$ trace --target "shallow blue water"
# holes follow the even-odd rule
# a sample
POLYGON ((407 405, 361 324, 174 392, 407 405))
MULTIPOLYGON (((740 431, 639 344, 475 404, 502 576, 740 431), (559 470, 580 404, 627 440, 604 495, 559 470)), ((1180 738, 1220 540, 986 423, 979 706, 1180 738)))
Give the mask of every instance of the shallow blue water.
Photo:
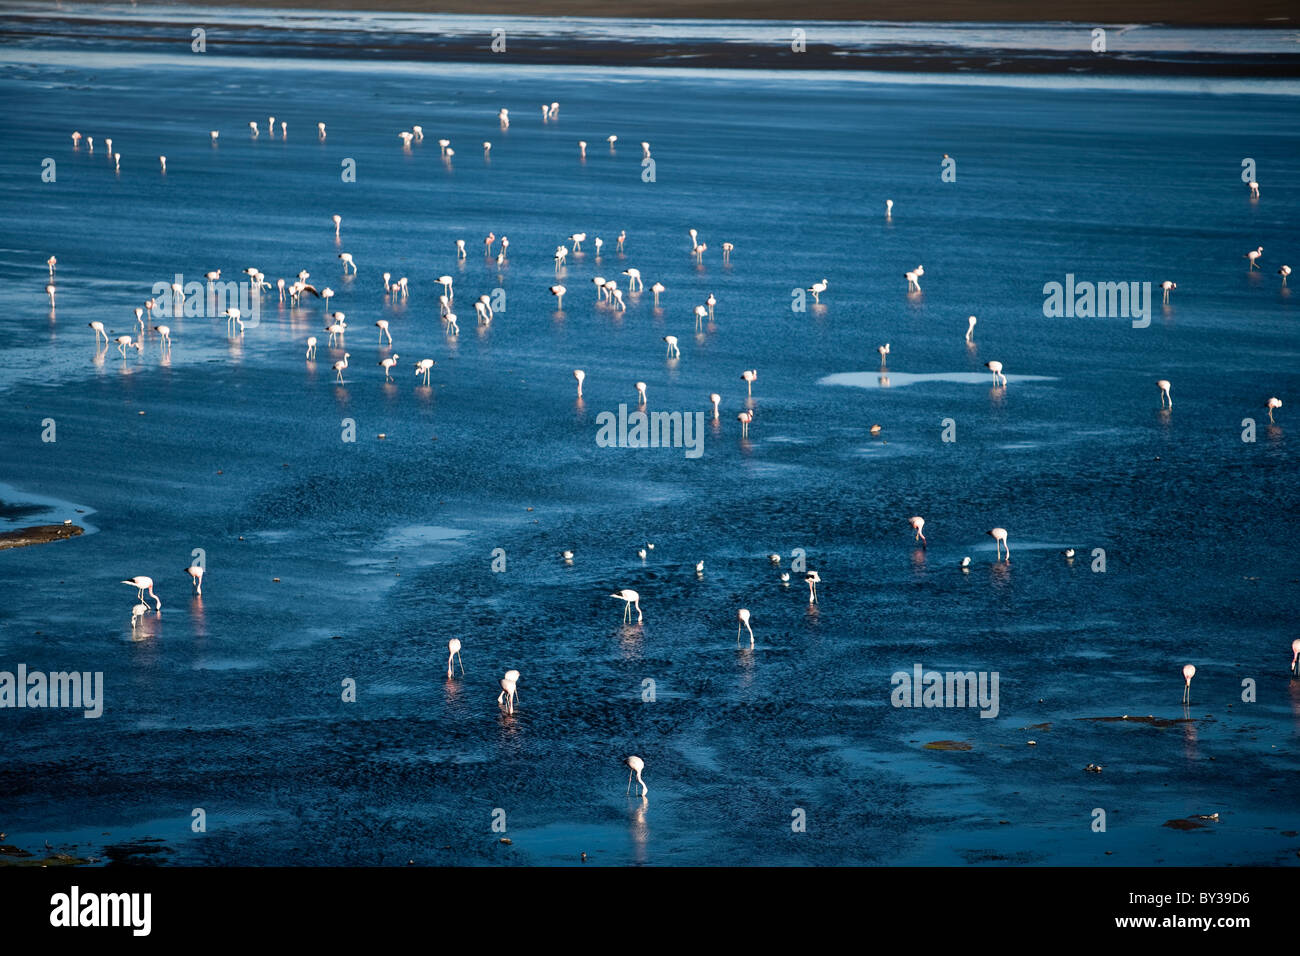
POLYGON ((582 850, 596 863, 1295 863, 1300 685, 1286 673, 1296 613, 1294 412, 1300 316, 1274 270, 1295 259, 1296 146, 1291 97, 861 82, 852 78, 592 71, 177 66, 142 52, 130 66, 17 65, 4 76, 0 200, 0 482, 70 503, 52 521, 92 508, 95 534, 0 554, 0 668, 104 671, 106 712, 1 710, 0 831, 28 850, 49 841, 101 859, 146 836, 168 861, 199 863, 576 863, 582 850), (274 280, 306 268, 348 316, 351 367, 336 387, 317 300, 292 310, 267 297, 258 325, 229 340, 223 319, 171 318, 173 351, 96 355, 89 320, 124 335, 155 282, 253 266, 274 280), (652 410, 705 411, 720 392, 722 420, 706 424, 705 450, 598 448, 596 416, 634 402, 641 379, 652 410), (1152 320, 1044 318, 1042 285, 1066 277, 1156 283, 1152 320), (999 672, 999 711, 892 708, 890 674, 924 668, 999 672), (646 291, 620 316, 597 304, 590 278, 633 266, 668 288, 657 311, 646 291), (814 608, 797 572, 784 588, 766 555, 800 548, 824 580, 814 608), (1082 720, 1120 715, 1182 717, 1180 668, 1195 663, 1190 722, 1164 727, 1082 720), (164 608, 131 632, 129 575, 153 575, 164 608), (555 312, 553 249, 576 230, 592 238, 567 264, 564 313, 555 312), (454 275, 460 337, 444 334, 436 305, 439 274, 454 275), (388 317, 401 363, 386 386, 373 321, 388 317), (626 799, 625 753, 644 756, 649 803, 626 799), (476 327, 470 301, 500 288, 507 302, 490 327, 476 327), (522 672, 515 715, 497 710, 498 677, 511 666, 522 672), (625 628, 611 590, 639 590, 645 623, 625 628), (202 547, 210 570, 199 602, 181 570, 202 547), (820 306, 792 312, 792 289, 830 279, 820 306), (735 610, 752 609, 756 647, 735 648, 735 610), (480 254, 488 230, 511 239, 503 269, 480 254), (444 680, 448 638, 461 638, 466 676, 444 680), (381 272, 410 277, 407 303, 384 299, 381 272), (1242 157, 1255 159, 1263 197, 1252 203, 1240 178, 1242 157), (1163 822, 1217 811, 1220 823, 1183 833, 1163 822), (696 335, 692 309, 713 292, 717 319, 696 335), (1010 529, 1011 562, 995 562, 992 526, 1010 529), (56 311, 44 296, 48 255, 58 255, 56 311), (657 181, 641 181, 640 140, 651 141, 657 181), (434 357, 431 389, 418 388, 411 362, 434 357), (427 138, 405 153, 396 134, 416 122, 427 138), (925 515, 928 549, 915 548, 907 519, 925 515), (1173 412, 1160 412, 1156 378, 1172 379, 1173 412), (892 381, 881 388, 877 347, 888 341, 892 381), (908 296, 903 274, 921 262, 923 293, 908 296), (690 227, 709 245, 701 267, 690 259, 690 227), (1003 361, 1011 384, 994 390, 987 360, 1003 361), (957 158, 957 182, 940 182, 942 154, 957 158), (939 739, 971 743, 966 753, 923 749, 939 739), (342 278, 338 252, 353 253, 361 274, 342 278), (1243 254, 1261 244, 1263 271, 1249 274, 1243 254), (560 101, 558 122, 541 124, 539 103, 560 101), (586 369, 585 401, 576 403, 571 369, 586 369), (681 360, 665 360, 663 335, 680 337, 681 360), (288 121, 287 139, 267 136, 267 116, 288 121), (1157 302, 1164 278, 1179 283, 1169 309, 1157 302), (106 135, 123 157, 118 175, 103 154, 106 135), (1274 394, 1286 402, 1270 427, 1263 403, 1274 394), (322 341, 314 367, 302 358, 309 334, 322 341), (38 179, 45 156, 57 161, 57 183, 38 179), (848 372, 869 387, 818 384, 848 372), (194 807, 207 811, 207 833, 190 830, 194 807), (357 182, 340 181, 342 159, 356 160, 357 182), (740 371, 759 370, 750 404, 740 371), (746 443, 735 414, 755 411, 746 443), (504 809, 510 846, 491 827, 504 809), (97 140, 72 151, 73 128, 97 140))

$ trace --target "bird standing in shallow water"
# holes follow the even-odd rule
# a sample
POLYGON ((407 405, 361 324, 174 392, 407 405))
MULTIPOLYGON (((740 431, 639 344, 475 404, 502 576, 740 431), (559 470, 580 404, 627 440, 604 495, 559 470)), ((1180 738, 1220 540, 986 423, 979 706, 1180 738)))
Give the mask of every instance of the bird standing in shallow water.
POLYGON ((634 773, 637 782, 641 788, 640 796, 644 799, 648 794, 648 790, 642 778, 642 772, 645 766, 644 761, 638 756, 633 755, 626 758, 625 763, 630 769, 627 795, 631 795, 632 779, 634 773))
POLYGON ((1168 407, 1172 409, 1172 400, 1170 394, 1171 383, 1167 380, 1158 380, 1156 384, 1161 391, 1161 395, 1160 399, 1162 408, 1165 407, 1166 399, 1168 402, 1168 407))
POLYGON ((914 516, 909 519, 909 524, 915 530, 914 541, 920 540, 925 547, 928 543, 923 533, 923 529, 925 522, 924 518, 920 516, 914 516))
POLYGON ((1270 423, 1274 423, 1273 414, 1274 410, 1282 407, 1283 403, 1279 398, 1271 397, 1267 403, 1268 415, 1270 423))
POLYGON ((1002 558, 1002 548, 1005 547, 1006 551, 1006 558, 1009 562, 1009 553, 1008 534, 1005 528, 995 527, 985 533, 994 537, 998 560, 1002 558))
POLYGON ((1185 682, 1185 686, 1183 700, 1183 704, 1190 704, 1190 685, 1191 679, 1195 676, 1196 670, 1194 665, 1188 664, 1183 667, 1182 672, 1185 682))
POLYGON ((634 604, 637 612, 637 622, 639 625, 642 621, 642 614, 639 604, 639 592, 629 589, 623 589, 618 592, 611 594, 610 597, 625 601, 624 619, 624 623, 630 623, 631 613, 634 604))
POLYGON ((742 628, 748 631, 751 641, 751 648, 754 644, 754 636, 750 625, 751 615, 749 609, 741 608, 737 614, 738 625, 737 634, 737 645, 739 648, 740 642, 740 635, 742 628))
POLYGON ((449 679, 453 677, 453 658, 457 659, 460 664, 462 676, 464 676, 463 661, 460 657, 461 647, 461 640, 453 638, 449 640, 448 645, 449 655, 447 676, 449 679))

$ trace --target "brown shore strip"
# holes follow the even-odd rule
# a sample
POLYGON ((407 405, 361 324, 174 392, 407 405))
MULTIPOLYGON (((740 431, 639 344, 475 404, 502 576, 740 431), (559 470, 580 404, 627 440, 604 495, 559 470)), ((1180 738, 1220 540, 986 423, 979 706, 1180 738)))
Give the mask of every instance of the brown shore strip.
POLYGON ((0 533, 0 550, 23 547, 77 536, 82 534, 84 530, 81 526, 58 524, 60 525, 41 525, 0 533))
MULTIPOLYGON (((773 20, 795 22, 832 21, 937 22, 1070 22, 1094 25, 1156 23, 1175 25, 1289 27, 1300 21, 1300 14, 1292 0, 1259 0, 1250 4, 1220 0, 1057 0, 1049 4, 1033 0, 931 0, 913 5, 879 0, 808 0, 800 3, 778 0, 621 0, 616 5, 604 0, 368 0, 222 0, 218 3, 139 3, 139 7, 156 6, 278 8, 311 10, 519 16, 528 17, 611 17, 617 18, 773 20)), ((91 0, 106 5, 116 0, 91 0)))

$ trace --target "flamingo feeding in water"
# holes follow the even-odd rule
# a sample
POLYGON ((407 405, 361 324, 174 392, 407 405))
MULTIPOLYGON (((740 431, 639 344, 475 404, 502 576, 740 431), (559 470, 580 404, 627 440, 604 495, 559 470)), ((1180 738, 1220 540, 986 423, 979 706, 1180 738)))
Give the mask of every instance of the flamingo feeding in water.
POLYGON ((636 782, 641 786, 640 795, 644 800, 648 794, 648 790, 642 778, 642 772, 645 766, 644 761, 638 756, 633 755, 626 758, 625 763, 629 768, 629 778, 627 795, 631 795, 632 779, 635 774, 636 782))
POLYGON ((1007 379, 1003 372, 1003 364, 999 361, 989 361, 984 364, 993 374, 996 388, 1000 378, 1002 387, 1007 386, 1007 379))
POLYGON ((915 530, 914 541, 920 540, 925 547, 928 543, 923 533, 923 529, 925 522, 924 518, 920 516, 914 516, 909 519, 909 525, 915 530))
POLYGON ((157 610, 161 609, 161 602, 154 592, 154 580, 148 576, 138 575, 130 579, 119 582, 125 584, 136 587, 138 600, 144 602, 146 591, 148 596, 157 602, 157 610))
POLYGON ((462 645, 459 639, 453 638, 448 641, 448 646, 449 654, 447 675, 449 679, 453 677, 453 658, 457 659, 460 665, 462 676, 464 675, 463 662, 460 655, 462 645))
POLYGON ((1172 409, 1172 399, 1170 393, 1171 383, 1167 380, 1157 380, 1157 385, 1161 392, 1160 400, 1162 409, 1165 405, 1168 400, 1168 407, 1172 409))
POLYGON ((108 340, 102 321, 93 321, 87 324, 94 330, 96 341, 97 344, 101 335, 102 337, 103 335, 105 346, 107 346, 108 340))
POLYGON ((1163 291, 1162 303, 1168 304, 1170 300, 1170 292, 1177 288, 1176 283, 1170 280, 1166 280, 1161 283, 1161 287, 1163 291))
POLYGON ((719 405, 722 397, 717 393, 711 393, 709 397, 713 407, 713 420, 717 421, 719 418, 719 405))
POLYGON ((189 575, 195 588, 195 594, 201 596, 202 592, 202 582, 205 571, 204 567, 196 564, 188 567, 183 570, 189 575))
POLYGON ((754 636, 750 625, 751 615, 749 609, 741 608, 737 613, 738 626, 737 633, 737 644, 739 647, 741 628, 747 630, 751 639, 751 648, 754 644, 754 636))
POLYGON ((639 592, 629 589, 623 589, 610 595, 613 598, 625 601, 624 618, 624 623, 630 623, 631 613, 633 606, 636 606, 638 624, 642 623, 642 612, 639 606, 639 592))
POLYGON ((821 581, 819 574, 815 571, 808 571, 805 577, 805 583, 807 583, 810 589, 810 604, 817 603, 817 586, 821 581))
POLYGON ((972 340, 973 332, 977 322, 976 316, 972 315, 968 317, 968 330, 966 334, 965 339, 969 344, 972 340))
POLYGON ((575 369, 573 372, 573 376, 577 382, 577 396, 580 400, 582 397, 582 389, 585 378, 585 371, 580 369, 575 369))
POLYGON ((1000 560, 1002 556, 1002 550, 1005 546, 1006 558, 1009 562, 1009 552, 1008 533, 1005 528, 996 527, 986 532, 986 533, 994 538, 997 551, 997 556, 1000 560))

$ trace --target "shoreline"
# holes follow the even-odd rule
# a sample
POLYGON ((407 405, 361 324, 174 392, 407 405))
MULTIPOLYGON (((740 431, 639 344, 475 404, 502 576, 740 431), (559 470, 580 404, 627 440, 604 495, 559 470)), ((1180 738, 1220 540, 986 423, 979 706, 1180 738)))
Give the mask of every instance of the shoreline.
MULTIPOLYGON (((597 0, 422 0, 274 0, 270 3, 253 0, 226 0, 218 4, 157 1, 131 5, 143 9, 171 9, 312 10, 316 11, 534 17, 593 17, 613 20, 658 19, 817 22, 1031 23, 1044 21, 1042 7, 1022 0, 932 0, 924 4, 906 8, 883 0, 813 0, 795 5, 785 0, 627 0, 618 5, 618 17, 608 17, 610 6, 597 0)), ((1254 4, 1237 4, 1216 0, 1060 0, 1051 7, 1051 22, 1086 24, 1162 24, 1179 26, 1294 28, 1300 21, 1293 4, 1279 0, 1263 0, 1254 4)), ((82 0, 88 6, 120 6, 108 0, 82 0)))
POLYGON ((67 539, 82 535, 86 529, 76 525, 39 525, 0 533, 0 551, 67 539))

